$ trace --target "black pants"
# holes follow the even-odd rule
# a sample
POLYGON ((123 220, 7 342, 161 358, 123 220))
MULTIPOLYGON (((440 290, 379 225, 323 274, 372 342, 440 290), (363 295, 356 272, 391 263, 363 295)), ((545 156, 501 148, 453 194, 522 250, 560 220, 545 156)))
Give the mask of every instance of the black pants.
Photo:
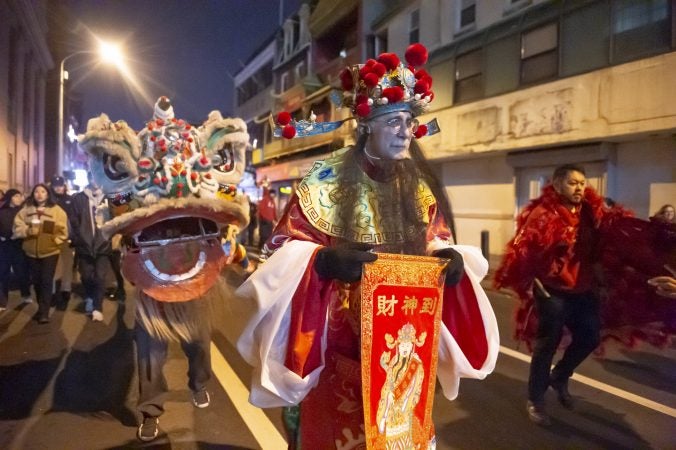
MULTIPOLYGON (((168 342, 156 339, 147 332, 138 322, 135 328, 135 337, 137 348, 137 355, 139 382, 139 397, 137 409, 144 416, 157 417, 163 414, 164 410, 163 406, 168 390, 167 383, 163 373, 163 367, 167 358, 168 342)), ((191 342, 181 342, 182 350, 187 357, 189 366, 188 373, 188 386, 193 391, 198 391, 205 388, 207 383, 211 376, 210 343, 209 327, 202 327, 203 334, 198 340, 191 342)))
POLYGON ((261 250, 265 244, 272 233, 273 229, 273 222, 261 219, 259 221, 259 241, 258 246, 261 250))
POLYGON ((547 288, 552 297, 544 298, 538 293, 535 297, 535 304, 538 314, 539 324, 530 369, 530 373, 528 385, 528 399, 534 402, 540 402, 544 400, 544 395, 551 381, 567 381, 577 367, 598 345, 600 341, 600 319, 597 299, 590 293, 572 294, 557 292, 547 288), (550 374, 550 369, 553 357, 561 341, 564 325, 571 331, 572 341, 565 351, 562 357, 550 374))
POLYGON ((21 240, 8 240, 10 241, 0 242, 0 307, 6 307, 7 305, 10 286, 10 280, 12 271, 19 285, 20 291, 23 298, 30 296, 30 280, 28 264, 28 260, 22 248, 22 244, 21 240))
POLYGON ((108 255, 110 263, 111 268, 115 277, 118 290, 124 290, 124 279, 121 273, 121 252, 118 250, 114 250, 108 255))
POLYGON ((32 276, 38 304, 38 312, 37 319, 49 317, 49 309, 51 305, 54 279, 55 272, 58 261, 59 254, 41 258, 35 258, 29 257, 29 265, 32 276))
POLYGON ((108 269, 109 259, 109 253, 94 256, 79 254, 78 259, 79 271, 81 279, 85 292, 85 297, 93 299, 93 309, 97 311, 102 311, 102 305, 104 293, 104 284, 108 269))

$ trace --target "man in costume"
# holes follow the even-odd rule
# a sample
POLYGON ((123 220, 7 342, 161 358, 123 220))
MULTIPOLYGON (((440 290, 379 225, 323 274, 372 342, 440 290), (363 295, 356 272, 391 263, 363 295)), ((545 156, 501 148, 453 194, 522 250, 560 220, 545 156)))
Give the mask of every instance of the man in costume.
MULTIPOLYGON (((353 147, 339 151, 324 161, 318 161, 299 186, 265 247, 271 255, 237 290, 238 301, 229 303, 248 321, 240 321, 238 350, 254 368, 250 402, 261 407, 283 406, 291 448, 324 449, 366 449, 360 353, 360 283, 363 263, 378 259, 378 253, 443 256, 451 260, 446 272, 438 358, 438 377, 446 397, 453 400, 458 394, 459 377, 483 378, 493 370, 498 351, 498 333, 494 314, 479 283, 489 267, 477 248, 453 245, 451 210, 443 190, 428 165, 415 139, 422 138, 429 130, 416 119, 432 99, 431 78, 421 66, 427 59, 427 50, 418 43, 408 48, 404 65, 394 53, 383 54, 365 64, 346 68, 341 75, 344 103, 357 117, 357 142, 353 147)), ((275 134, 289 138, 333 130, 341 123, 317 123, 311 115, 310 121, 291 122, 288 113, 279 113, 275 134)), ((435 448, 434 427, 424 436, 417 435, 416 448, 435 448)), ((398 340, 408 342, 411 331, 405 328, 398 340)))
POLYGON ((123 121, 112 123, 105 114, 89 121, 86 134, 79 140, 90 156, 90 168, 108 199, 112 218, 100 228, 106 237, 121 234, 124 251, 122 269, 125 276, 137 289, 137 302, 135 334, 139 381, 138 412, 142 416, 137 435, 141 441, 151 441, 159 435, 159 418, 163 412, 167 386, 162 370, 167 357, 168 341, 178 341, 189 360, 188 385, 192 392, 192 403, 199 408, 208 407, 210 400, 206 385, 211 376, 209 302, 220 301, 222 290, 219 274, 224 265, 235 259, 224 254, 221 236, 230 224, 244 229, 248 222, 246 197, 237 194, 236 184, 244 171, 244 152, 249 139, 244 122, 240 119, 222 118, 218 111, 212 111, 203 125, 197 128, 175 116, 169 98, 160 97, 155 105, 153 118, 137 136, 123 121))
POLYGON ((525 341, 533 351, 528 384, 527 414, 530 420, 539 425, 548 425, 552 422, 545 408, 545 394, 550 386, 556 391, 558 400, 567 409, 573 409, 574 401, 568 390, 568 381, 577 367, 595 350, 602 340, 610 338, 631 345, 639 338, 663 346, 673 331, 674 307, 657 297, 646 281, 664 270, 663 265, 674 255, 676 231, 633 218, 630 213, 618 206, 607 208, 602 197, 587 186, 584 168, 576 165, 564 165, 555 169, 551 184, 545 187, 541 196, 531 202, 519 216, 515 238, 509 243, 504 259, 495 276, 496 287, 511 287, 522 300, 516 315, 517 323, 516 338, 525 341), (562 357, 550 372, 552 360, 564 337, 566 328, 571 337, 562 357))

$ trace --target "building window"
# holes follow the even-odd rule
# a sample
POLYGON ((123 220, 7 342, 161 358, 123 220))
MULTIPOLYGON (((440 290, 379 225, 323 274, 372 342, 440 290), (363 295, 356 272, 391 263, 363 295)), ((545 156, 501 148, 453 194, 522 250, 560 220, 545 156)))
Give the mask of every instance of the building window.
POLYGON ((610 9, 608 4, 604 2, 591 4, 567 14, 562 18, 560 36, 560 61, 561 65, 559 75, 566 76, 582 73, 609 65, 610 20, 609 22, 610 9))
POLYGON ((479 98, 483 96, 483 75, 482 71, 483 57, 483 53, 482 48, 462 55, 456 59, 455 87, 454 92, 454 102, 460 102, 467 101, 479 98))
POLYGON ((476 21, 476 0, 462 0, 460 3, 458 30, 462 31, 474 25, 476 21))
POLYGON ((521 43, 521 84, 527 84, 552 78, 558 76, 558 27, 557 23, 551 23, 544 26, 534 29, 522 34, 521 43))
POLYGON ((382 53, 388 52, 387 51, 388 44, 387 29, 377 34, 370 35, 367 40, 367 53, 369 58, 376 58, 382 53))
POLYGON ((290 88, 289 76, 288 72, 286 72, 281 75, 281 88, 280 93, 284 92, 290 88))
POLYGON ((669 50, 671 43, 671 22, 669 0, 618 0, 611 3, 612 7, 613 63, 622 62, 648 55, 669 50))
POLYGON ((420 13, 419 9, 415 9, 417 10, 412 11, 410 15, 409 39, 409 43, 415 43, 419 42, 419 33, 420 17, 420 13))
POLYGON ((302 61, 297 64, 295 68, 296 73, 296 77, 299 81, 300 80, 304 79, 307 75, 307 66, 305 62, 306 61, 302 61))

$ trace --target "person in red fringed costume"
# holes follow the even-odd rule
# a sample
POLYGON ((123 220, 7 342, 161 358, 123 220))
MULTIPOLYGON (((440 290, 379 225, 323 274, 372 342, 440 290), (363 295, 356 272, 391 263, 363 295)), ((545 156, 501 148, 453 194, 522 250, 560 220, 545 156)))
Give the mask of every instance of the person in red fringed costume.
MULTIPOLYGON (((431 78, 420 66, 427 60, 427 49, 416 43, 406 51, 407 66, 392 52, 364 64, 347 68, 341 75, 344 103, 355 114, 358 126, 356 144, 316 163, 298 187, 265 247, 272 254, 236 291, 241 301, 229 303, 237 320, 237 349, 254 368, 250 402, 260 407, 284 407, 290 448, 317 449, 366 449, 360 353, 360 284, 363 262, 374 261, 380 252, 416 255, 431 255, 451 259, 446 272, 440 333, 437 376, 446 398, 456 398, 460 377, 483 379, 493 370, 499 349, 497 323, 487 297, 479 283, 489 268, 478 248, 453 244, 452 213, 442 187, 427 164, 417 141, 430 131, 416 120, 432 99, 431 78)), ((334 130, 339 122, 291 122, 288 114, 278 114, 275 135, 290 138, 334 130)), ((434 429, 415 448, 435 448, 434 429)))
POLYGON ((568 390, 568 381, 577 367, 605 340, 612 339, 632 347, 639 339, 658 346, 667 344, 676 327, 676 304, 658 296, 648 280, 666 273, 676 254, 676 228, 667 224, 638 220, 628 211, 619 206, 607 208, 602 197, 586 184, 584 168, 574 165, 564 165, 555 169, 552 183, 544 188, 541 196, 530 203, 518 217, 516 235, 509 243, 503 260, 495 275, 496 288, 510 287, 522 299, 516 312, 516 339, 524 341, 533 353, 529 374, 527 412, 531 421, 541 425, 551 424, 545 406, 545 394, 550 386, 556 391, 559 402, 568 409, 573 409, 574 400, 568 390), (555 352, 561 346, 566 347, 562 357, 550 372, 551 365, 555 352))

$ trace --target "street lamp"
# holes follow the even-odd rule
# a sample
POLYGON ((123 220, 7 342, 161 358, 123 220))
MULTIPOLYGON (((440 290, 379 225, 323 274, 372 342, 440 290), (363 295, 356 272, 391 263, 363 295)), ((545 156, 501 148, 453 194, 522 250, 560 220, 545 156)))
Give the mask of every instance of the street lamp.
MULTIPOLYGON (((59 76, 60 76, 59 85, 58 125, 57 160, 57 174, 63 175, 64 143, 64 83, 68 76, 67 71, 64 70, 66 61, 77 55, 87 53, 98 53, 90 50, 82 50, 70 54, 63 58, 60 63, 59 76)), ((124 68, 124 58, 118 47, 112 44, 99 40, 99 49, 98 51, 100 59, 104 62, 111 63, 120 69, 124 68)))

